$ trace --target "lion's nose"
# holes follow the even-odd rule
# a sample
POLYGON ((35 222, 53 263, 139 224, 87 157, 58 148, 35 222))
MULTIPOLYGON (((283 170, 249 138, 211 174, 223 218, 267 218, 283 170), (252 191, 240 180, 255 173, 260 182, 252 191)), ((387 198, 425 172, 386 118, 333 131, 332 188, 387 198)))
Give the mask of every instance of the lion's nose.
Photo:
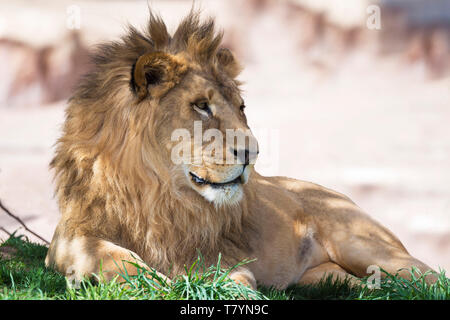
POLYGON ((248 149, 239 149, 232 148, 232 152, 235 157, 238 161, 239 164, 242 164, 247 165, 251 163, 254 164, 256 161, 257 155, 259 154, 259 150, 253 151, 253 152, 248 150, 248 149))

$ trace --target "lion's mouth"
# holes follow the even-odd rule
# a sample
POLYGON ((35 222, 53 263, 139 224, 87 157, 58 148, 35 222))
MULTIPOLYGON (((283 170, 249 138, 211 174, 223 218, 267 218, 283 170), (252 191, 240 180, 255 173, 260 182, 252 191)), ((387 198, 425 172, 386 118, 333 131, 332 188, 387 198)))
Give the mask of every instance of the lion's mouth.
POLYGON ((215 188, 218 188, 229 185, 238 184, 242 183, 241 179, 241 175, 230 181, 222 183, 212 182, 202 178, 198 176, 191 172, 189 172, 190 175, 193 182, 198 185, 208 185, 215 188))

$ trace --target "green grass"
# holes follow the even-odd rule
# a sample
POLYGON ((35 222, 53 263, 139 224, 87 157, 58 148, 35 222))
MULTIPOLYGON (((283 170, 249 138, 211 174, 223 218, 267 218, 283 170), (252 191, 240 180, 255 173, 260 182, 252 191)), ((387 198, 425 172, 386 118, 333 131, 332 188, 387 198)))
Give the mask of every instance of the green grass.
MULTIPOLYGON (((352 286, 346 281, 334 281, 330 277, 323 279, 320 283, 313 286, 294 286, 282 291, 261 287, 256 291, 235 283, 226 276, 234 269, 222 269, 220 265, 220 255, 218 264, 206 268, 200 256, 194 264, 186 269, 185 274, 175 277, 171 282, 167 282, 152 271, 141 269, 137 276, 122 275, 126 282, 122 284, 115 280, 108 282, 101 281, 101 275, 97 279, 82 281, 77 288, 67 282, 65 278, 55 271, 45 268, 44 263, 47 247, 28 241, 25 237, 14 235, 0 244, 0 248, 12 248, 16 251, 8 258, 0 258, 0 299, 17 299, 88 300, 109 300, 164 299, 169 300, 202 299, 224 300, 229 299, 260 299, 281 300, 304 299, 349 300, 433 300, 437 299, 450 300, 450 280, 445 276, 445 272, 441 271, 438 281, 432 285, 427 285, 424 280, 424 275, 416 276, 411 270, 412 280, 406 280, 390 274, 380 281, 380 289, 370 289, 366 286, 352 286)), ((362 279, 363 284, 368 279, 362 279)))

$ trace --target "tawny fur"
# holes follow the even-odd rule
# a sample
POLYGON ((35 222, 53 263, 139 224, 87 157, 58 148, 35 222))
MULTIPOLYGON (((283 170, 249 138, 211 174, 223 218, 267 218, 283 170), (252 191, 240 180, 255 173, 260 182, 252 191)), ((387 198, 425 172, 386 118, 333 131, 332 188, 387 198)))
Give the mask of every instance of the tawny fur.
MULTIPOLYGON (((161 19, 152 15, 146 31, 142 33, 133 28, 121 41, 100 46, 93 60, 93 70, 85 77, 69 102, 62 137, 58 140, 56 154, 51 164, 56 173, 56 192, 62 216, 49 249, 46 264, 66 274, 88 275, 99 270, 100 261, 114 269, 114 264, 107 259, 128 260, 130 253, 137 255, 148 265, 170 276, 183 272, 185 265, 190 265, 201 251, 207 263, 215 263, 220 252, 225 266, 230 266, 246 258, 256 260, 244 268, 234 279, 252 286, 257 282, 282 288, 301 281, 316 282, 326 273, 364 276, 368 265, 375 264, 391 272, 403 267, 417 266, 425 272, 429 267, 410 256, 401 243, 393 234, 371 219, 347 197, 314 184, 281 177, 264 178, 254 171, 243 188, 243 196, 238 204, 214 206, 193 189, 182 170, 170 163, 170 131, 177 128, 191 128, 194 119, 201 119, 189 105, 196 93, 204 91, 220 105, 212 118, 204 122, 205 128, 217 128, 224 132, 228 128, 243 130, 248 128, 245 116, 239 106, 242 102, 237 76, 241 68, 229 49, 219 48, 222 36, 215 32, 213 19, 201 24, 197 13, 190 13, 171 37, 161 19)), ((228 167, 217 167, 218 172, 228 167)))

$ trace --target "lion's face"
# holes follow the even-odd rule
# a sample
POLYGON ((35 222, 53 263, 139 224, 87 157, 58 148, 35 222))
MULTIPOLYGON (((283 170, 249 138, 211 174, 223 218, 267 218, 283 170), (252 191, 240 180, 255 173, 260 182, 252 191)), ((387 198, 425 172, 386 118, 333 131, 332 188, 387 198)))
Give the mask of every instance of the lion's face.
POLYGON ((236 85, 233 81, 222 78, 220 83, 210 78, 198 68, 189 67, 179 84, 172 89, 161 99, 159 104, 157 118, 161 119, 156 123, 164 123, 158 127, 158 139, 162 144, 168 166, 178 179, 176 183, 192 189, 216 206, 237 204, 243 196, 243 185, 247 183, 257 157, 258 149, 257 141, 248 127, 245 112, 245 104, 236 85))

